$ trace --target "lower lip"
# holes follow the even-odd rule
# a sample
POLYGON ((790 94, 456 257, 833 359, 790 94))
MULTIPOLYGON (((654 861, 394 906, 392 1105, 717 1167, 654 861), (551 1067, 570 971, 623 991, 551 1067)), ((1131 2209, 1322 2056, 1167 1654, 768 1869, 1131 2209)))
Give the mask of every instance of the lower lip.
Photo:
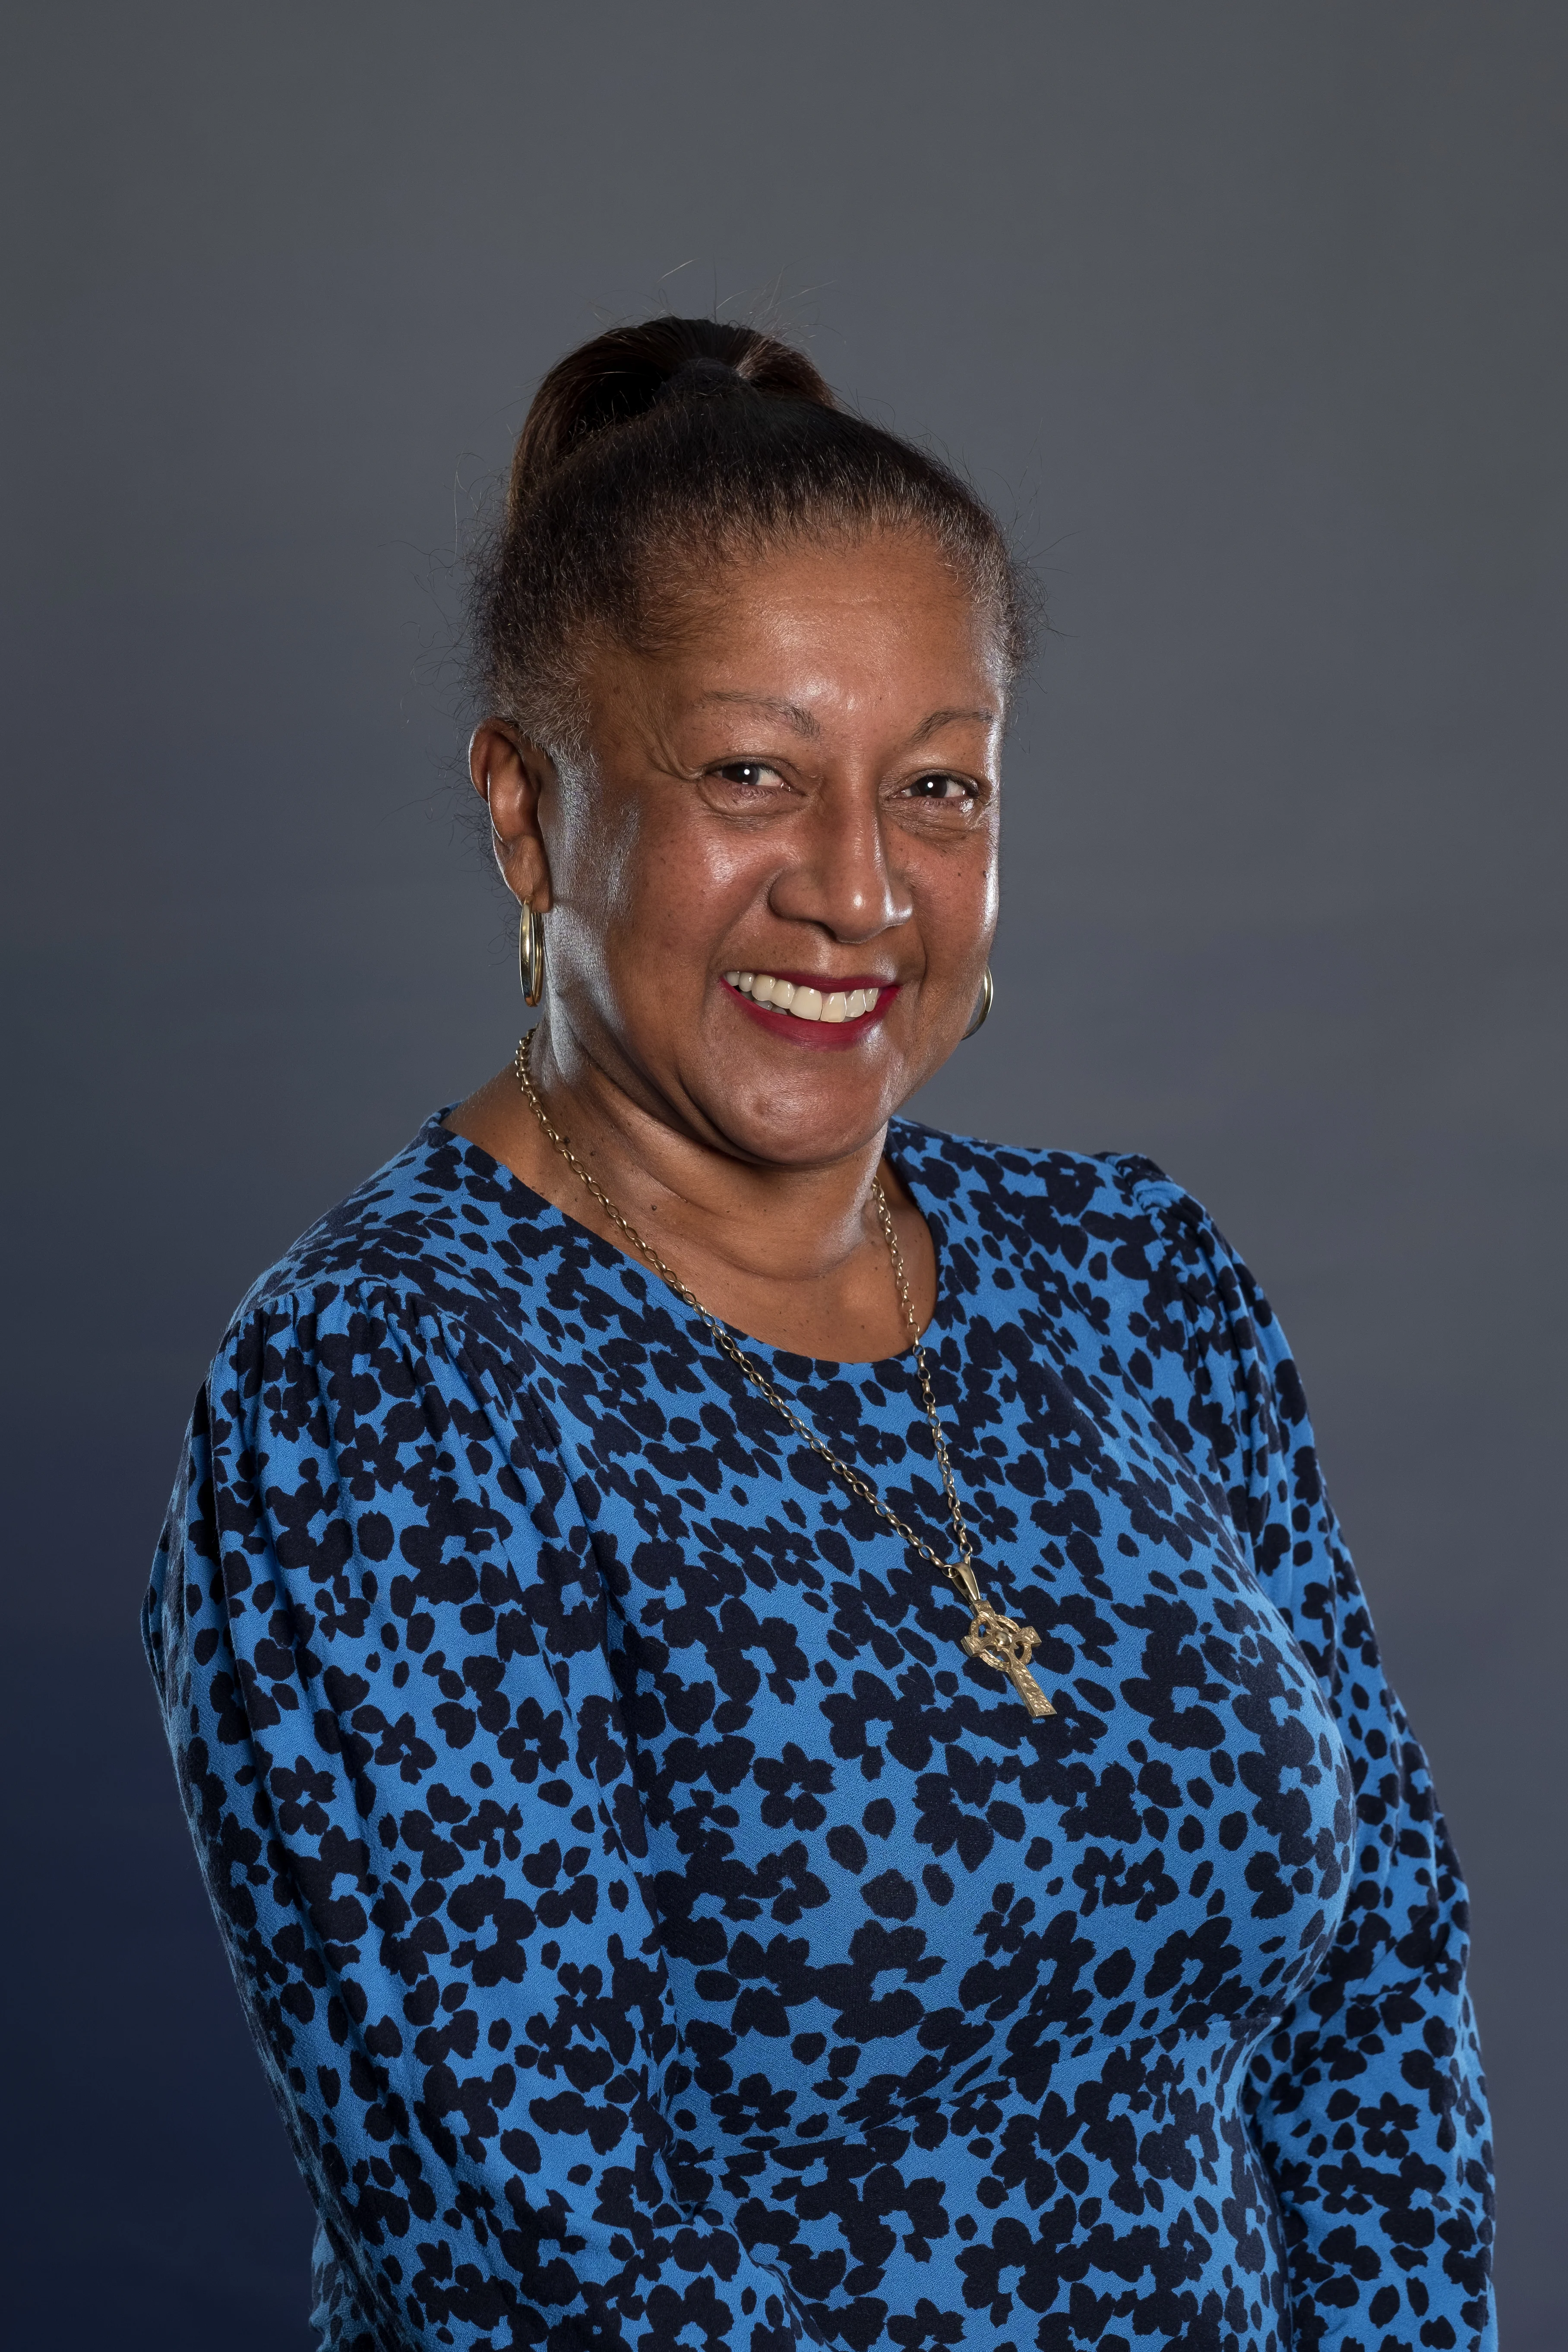
POLYGON ((808 1050, 848 1051, 883 1021, 899 992, 897 984, 883 987, 872 1010, 853 1019, 837 1023, 806 1020, 757 1003, 722 982, 725 991, 752 1022, 768 1031, 808 1050))

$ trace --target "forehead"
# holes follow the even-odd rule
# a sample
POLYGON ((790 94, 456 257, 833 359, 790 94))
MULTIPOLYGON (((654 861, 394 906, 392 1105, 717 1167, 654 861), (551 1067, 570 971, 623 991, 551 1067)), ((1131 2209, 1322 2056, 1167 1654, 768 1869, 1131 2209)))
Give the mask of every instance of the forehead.
POLYGON ((726 551, 682 569, 650 603, 637 647, 605 648, 597 683, 691 709, 753 698, 794 705, 849 696, 857 704, 906 698, 977 708, 999 716, 1006 680, 998 618, 924 532, 888 530, 832 539, 791 539, 773 545, 726 551))

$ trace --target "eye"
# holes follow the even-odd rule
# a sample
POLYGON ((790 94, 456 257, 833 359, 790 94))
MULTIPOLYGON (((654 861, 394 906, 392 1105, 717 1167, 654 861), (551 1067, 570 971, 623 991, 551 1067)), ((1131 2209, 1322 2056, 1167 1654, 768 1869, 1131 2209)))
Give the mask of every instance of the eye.
POLYGON ((917 778, 905 788, 909 797, 917 802, 959 803, 975 798, 975 787, 966 780, 948 772, 938 772, 917 778))
POLYGON ((724 781, 743 790, 767 789, 783 782, 777 771, 765 763, 754 761, 738 761, 727 763, 713 772, 724 781))

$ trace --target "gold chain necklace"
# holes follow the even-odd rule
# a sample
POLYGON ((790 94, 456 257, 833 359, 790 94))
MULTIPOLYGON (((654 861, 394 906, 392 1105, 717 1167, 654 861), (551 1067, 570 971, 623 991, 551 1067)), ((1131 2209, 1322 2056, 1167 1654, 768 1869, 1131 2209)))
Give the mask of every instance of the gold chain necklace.
POLYGON ((880 1498, 868 1480, 828 1448, 712 1313, 705 1307, 637 1231, 580 1161, 547 1115, 533 1083, 530 1062, 532 1032, 520 1041, 513 1062, 517 1080, 545 1137, 637 1255, 647 1260, 679 1299, 705 1323, 720 1348, 849 1490, 881 1517, 933 1569, 949 1579, 973 1613, 961 1645, 969 1655, 1007 1677, 1034 1719, 1056 1713, 1028 1667, 1039 1637, 1032 1627, 1016 1623, 984 1600, 973 1569, 973 1542, 962 1511, 889 1208, 879 1180, 871 1188, 876 1214, 889 1253, 913 1350, 921 1389, 960 1554, 958 1560, 945 1560, 880 1498))

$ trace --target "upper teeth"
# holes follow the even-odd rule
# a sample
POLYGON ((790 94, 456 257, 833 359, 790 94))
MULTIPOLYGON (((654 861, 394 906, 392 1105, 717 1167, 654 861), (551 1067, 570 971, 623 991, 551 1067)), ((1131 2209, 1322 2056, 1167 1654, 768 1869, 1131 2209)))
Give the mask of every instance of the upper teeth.
POLYGON ((837 1023, 858 1018, 875 1008, 880 991, 875 987, 847 992, 834 991, 825 993, 813 986, 797 984, 769 974, 733 971, 723 975, 730 985, 755 1001, 805 1020, 837 1023))

